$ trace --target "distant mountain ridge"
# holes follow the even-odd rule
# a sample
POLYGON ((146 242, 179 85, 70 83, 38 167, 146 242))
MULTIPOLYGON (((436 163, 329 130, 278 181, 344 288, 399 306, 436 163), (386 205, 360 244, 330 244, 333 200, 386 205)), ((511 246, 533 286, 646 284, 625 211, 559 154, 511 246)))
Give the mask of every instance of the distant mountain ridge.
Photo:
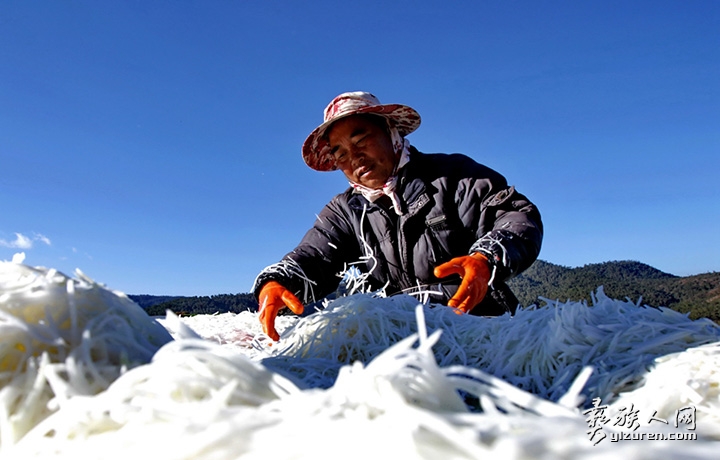
POLYGON ((188 316, 199 314, 209 314, 230 312, 237 313, 248 310, 257 311, 258 305, 253 295, 248 293, 222 294, 210 296, 164 296, 142 295, 128 295, 129 298, 137 303, 151 316, 164 316, 168 309, 179 315, 188 316))
POLYGON ((524 307, 539 302, 539 297, 563 301, 572 300, 577 301, 590 300, 590 293, 602 285, 606 296, 617 299, 628 298, 634 302, 656 307, 665 306, 688 314, 693 318, 707 317, 716 321, 720 320, 720 271, 685 277, 681 277, 663 272, 643 263, 635 261, 613 261, 570 268, 538 260, 527 270, 508 282, 524 307))
MULTIPOLYGON (((522 274, 508 282, 523 306, 541 303, 539 297, 562 301, 591 301, 591 293, 602 285, 606 295, 615 299, 629 299, 634 302, 655 307, 664 306, 685 313, 690 313, 691 318, 706 317, 720 323, 720 271, 685 277, 668 274, 638 261, 613 261, 571 268, 538 260, 522 274)), ((165 314, 166 308, 183 315, 220 313, 224 312, 257 311, 257 303, 250 293, 194 297, 138 295, 128 295, 150 314, 158 316, 165 314)))
POLYGON ((144 309, 147 309, 148 307, 170 301, 180 297, 181 296, 155 295, 151 295, 143 294, 141 295, 128 295, 128 297, 144 309))

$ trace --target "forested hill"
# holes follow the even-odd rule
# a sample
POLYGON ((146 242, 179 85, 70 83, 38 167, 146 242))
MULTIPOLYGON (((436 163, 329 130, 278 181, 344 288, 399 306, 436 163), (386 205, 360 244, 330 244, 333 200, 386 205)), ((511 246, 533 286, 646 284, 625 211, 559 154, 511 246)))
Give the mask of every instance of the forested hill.
MULTIPOLYGON (((636 304, 640 298, 643 305, 670 307, 684 313, 689 312, 692 318, 706 317, 720 322, 720 271, 686 277, 680 277, 663 272, 643 263, 631 261, 617 261, 586 265, 582 267, 570 268, 538 260, 525 272, 508 282, 524 307, 539 302, 539 297, 565 302, 569 300, 577 301, 584 300, 590 301, 591 295, 600 285, 609 297, 617 299, 628 298, 636 304)), ((249 293, 195 297, 133 295, 129 296, 152 316, 164 316, 167 308, 180 315, 208 314, 228 312, 257 311, 257 302, 249 293)))
POLYGON ((617 299, 628 298, 634 302, 640 301, 644 305, 669 307, 682 312, 690 312, 692 318, 707 317, 716 321, 720 320, 720 272, 715 272, 685 277, 680 277, 663 272, 643 263, 632 261, 617 261, 586 265, 582 267, 570 268, 538 260, 526 271, 508 282, 524 307, 537 302, 539 297, 562 301, 573 300, 590 300, 590 293, 602 285, 606 296, 617 299))
POLYGON ((128 295, 128 297, 140 305, 150 316, 164 316, 168 309, 181 316, 189 316, 199 314, 209 314, 231 312, 238 313, 242 311, 257 311, 257 302, 251 294, 247 293, 239 294, 224 294, 209 296, 196 296, 192 297, 178 296, 128 295))

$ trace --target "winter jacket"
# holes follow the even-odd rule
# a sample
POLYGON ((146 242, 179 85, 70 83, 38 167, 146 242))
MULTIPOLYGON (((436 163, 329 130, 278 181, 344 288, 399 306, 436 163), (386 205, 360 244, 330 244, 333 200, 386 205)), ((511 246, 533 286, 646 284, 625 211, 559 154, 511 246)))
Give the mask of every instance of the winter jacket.
POLYGON ((365 273, 372 289, 384 288, 387 295, 403 292, 431 291, 430 300, 445 304, 458 288, 461 280, 457 276, 441 279, 435 278, 433 271, 436 266, 455 257, 479 251, 487 255, 493 266, 493 278, 485 300, 472 310, 472 314, 495 315, 515 311, 518 301, 504 282, 529 267, 536 259, 540 251, 543 229, 539 211, 529 200, 510 186, 502 175, 462 154, 424 154, 411 147, 410 161, 399 171, 397 190, 402 208, 401 216, 396 213, 387 197, 371 202, 351 188, 333 198, 320 213, 315 223, 296 248, 285 256, 282 261, 266 268, 257 277, 253 290, 256 298, 264 282, 275 280, 294 292, 304 304, 318 300, 337 290, 341 275, 352 263, 365 273))

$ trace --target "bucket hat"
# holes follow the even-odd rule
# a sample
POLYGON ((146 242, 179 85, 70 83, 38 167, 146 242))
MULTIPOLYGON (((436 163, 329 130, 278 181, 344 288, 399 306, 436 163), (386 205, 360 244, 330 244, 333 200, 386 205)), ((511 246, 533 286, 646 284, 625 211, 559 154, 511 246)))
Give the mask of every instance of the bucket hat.
POLYGON ((304 160, 309 167, 318 171, 331 171, 337 169, 334 158, 330 150, 325 134, 328 128, 336 121, 347 116, 359 114, 374 114, 386 118, 391 126, 397 129, 400 136, 404 137, 417 129, 421 122, 420 114, 411 107, 399 104, 382 104, 372 93, 357 91, 343 93, 334 98, 324 110, 324 122, 312 131, 305 141, 302 148, 302 155, 304 160))

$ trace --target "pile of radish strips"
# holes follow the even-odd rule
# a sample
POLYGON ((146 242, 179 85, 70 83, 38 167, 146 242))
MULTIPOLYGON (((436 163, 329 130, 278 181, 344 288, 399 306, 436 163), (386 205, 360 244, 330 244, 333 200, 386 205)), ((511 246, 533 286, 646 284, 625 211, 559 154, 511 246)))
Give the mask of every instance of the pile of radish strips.
MULTIPOLYGON (((279 317, 280 342, 270 345, 253 313, 206 315, 181 319, 170 315, 162 322, 177 339, 164 346, 147 365, 135 365, 147 358, 125 353, 119 363, 104 362, 116 372, 88 392, 43 382, 46 399, 27 397, 21 411, 36 412, 25 436, 6 437, 7 414, 19 408, 3 395, 2 450, 12 455, 68 457, 102 453, 94 458, 124 458, 132 454, 147 455, 157 448, 164 458, 231 458, 271 455, 280 458, 326 458, 351 447, 353 452, 384 455, 396 453, 406 458, 475 458, 488 455, 506 458, 591 458, 607 450, 632 458, 650 458, 659 451, 701 457, 719 447, 712 433, 718 433, 718 327, 709 321, 692 321, 672 311, 649 308, 609 299, 599 291, 592 304, 547 302, 544 307, 519 311, 515 317, 483 318, 460 316, 441 306, 422 306, 411 297, 380 298, 364 294, 334 300, 325 310, 305 318, 279 317), (586 418, 581 412, 592 396, 612 404, 629 399, 672 411, 691 402, 698 410, 697 425, 703 439, 689 443, 603 443, 594 447, 588 439, 586 418), (653 383, 653 358, 662 357, 656 369, 676 363, 685 373, 666 371, 661 383, 653 383), (481 412, 470 412, 457 390, 477 397, 481 412), (586 364, 595 367, 582 390, 586 364)), ((79 318, 102 317, 111 309, 138 313, 138 306, 84 277, 74 281, 51 270, 32 269, 18 264, 12 269, 3 266, 0 299, 4 313, 9 290, 8 273, 25 271, 57 283, 38 282, 24 293, 30 302, 42 297, 48 312, 72 289, 79 318), (77 299, 87 293, 94 295, 92 302, 77 299), (92 289, 76 289, 83 282, 92 289), (58 288, 64 278, 65 292, 58 288)), ((165 342, 154 320, 125 312, 134 331, 119 332, 136 345, 145 337, 149 351, 165 342)), ((67 355, 79 356, 78 345, 69 342, 57 357, 35 349, 27 360, 66 366, 57 374, 72 383, 79 366, 68 364, 67 355)), ((64 322, 46 319, 37 322, 63 330, 64 322)), ((123 345, 106 334, 107 348, 120 349, 123 345)), ((26 396, 42 384, 27 378, 26 396)), ((15 377, 33 372, 33 364, 16 371, 15 377)), ((91 352, 83 356, 100 368, 91 352)), ((4 349, 14 348, 2 335, 4 349)), ((13 322, 3 315, 3 328, 13 322)), ((16 307, 22 295, 13 296, 16 307)))
POLYGON ((173 339, 158 322, 149 321, 145 311, 121 293, 113 292, 95 283, 80 272, 77 279, 72 279, 52 269, 34 268, 13 262, 0 262, 0 447, 16 443, 29 430, 49 414, 76 396, 94 395, 104 390, 127 369, 147 363, 161 346, 173 339))

